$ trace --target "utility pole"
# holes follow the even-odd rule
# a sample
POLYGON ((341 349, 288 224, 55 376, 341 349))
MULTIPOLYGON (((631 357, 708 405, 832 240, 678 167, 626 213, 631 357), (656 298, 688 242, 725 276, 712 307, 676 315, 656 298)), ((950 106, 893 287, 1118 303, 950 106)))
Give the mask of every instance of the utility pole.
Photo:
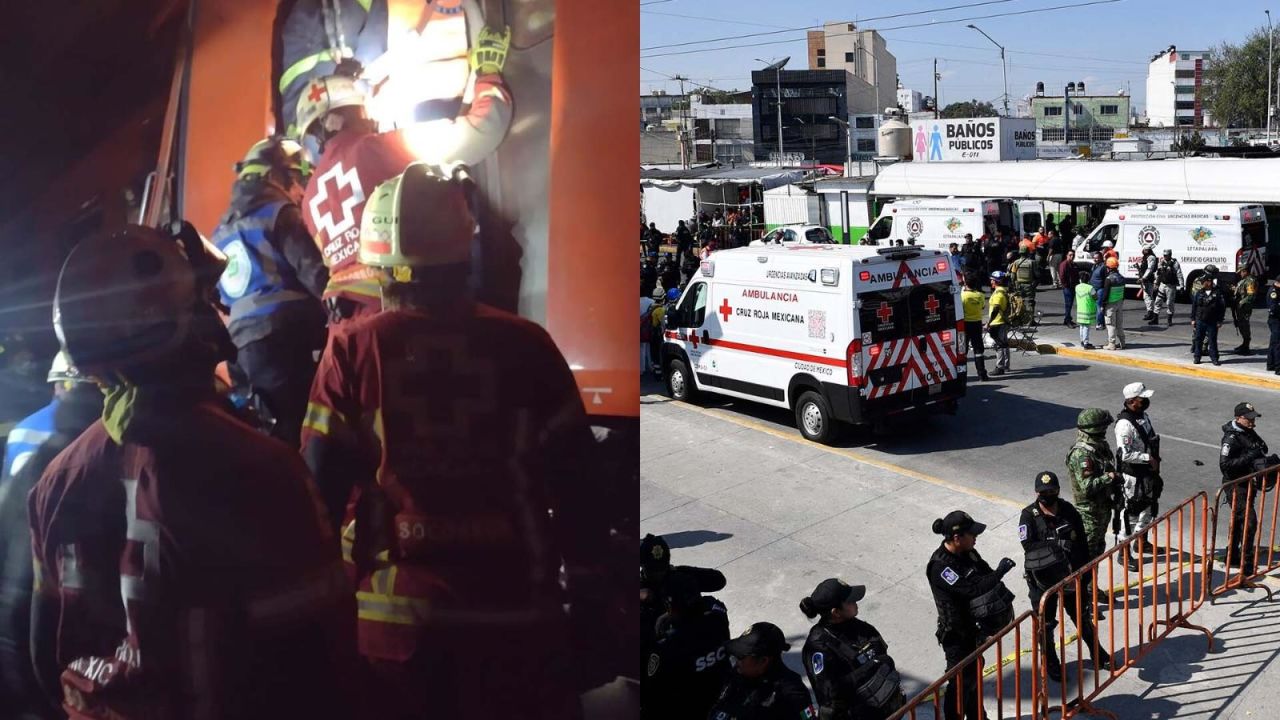
POLYGON ((1269 148, 1271 141, 1271 133, 1273 109, 1272 96, 1273 89, 1272 84, 1272 60, 1274 41, 1274 37, 1269 9, 1264 10, 1267 17, 1268 25, 1269 46, 1268 61, 1268 93, 1266 123, 1266 139, 1269 148))
POLYGON ((935 113, 935 119, 939 119, 939 106, 938 85, 939 75, 937 71, 937 59, 933 58, 933 82, 935 113))
POLYGON ((846 139, 846 162, 845 177, 852 176, 852 164, 853 160, 852 155, 853 151, 852 146, 851 127, 847 121, 834 116, 829 116, 828 119, 840 124, 845 129, 846 139))
POLYGON ((681 75, 676 75, 671 78, 680 82, 681 105, 680 122, 680 129, 678 133, 678 137, 680 143, 682 167, 686 169, 691 165, 688 158, 689 153, 686 149, 687 135, 687 122, 686 115, 688 103, 685 93, 684 83, 688 78, 681 75))
POLYGON ((1005 48, 997 42, 986 33, 972 23, 966 26, 980 33, 1000 49, 1004 82, 1003 104, 1005 117, 1009 117, 1009 100, 1007 78, 1007 66, 1005 60, 1005 48))
MULTIPOLYGON (((781 168, 783 161, 784 147, 783 140, 782 107, 783 100, 781 91, 780 74, 782 70, 789 61, 790 57, 788 56, 778 61, 768 64, 765 70, 771 70, 775 71, 777 112, 776 115, 777 121, 779 165, 781 168)), ((757 62, 767 62, 757 58, 757 62)))

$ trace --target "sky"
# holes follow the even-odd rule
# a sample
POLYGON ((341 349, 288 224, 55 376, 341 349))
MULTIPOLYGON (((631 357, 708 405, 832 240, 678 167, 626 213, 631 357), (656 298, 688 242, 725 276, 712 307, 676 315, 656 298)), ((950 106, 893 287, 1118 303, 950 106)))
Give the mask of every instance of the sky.
POLYGON ((756 58, 772 60, 791 55, 787 69, 807 69, 806 28, 819 28, 824 21, 855 21, 861 29, 879 29, 896 60, 902 86, 932 95, 932 59, 938 59, 940 105, 975 98, 998 106, 1003 90, 999 49, 966 24, 975 24, 1005 47, 1011 111, 1024 96, 1032 95, 1037 81, 1045 82, 1046 94, 1060 94, 1068 81, 1084 81, 1090 95, 1128 91, 1135 109, 1144 109, 1147 66, 1152 56, 1172 45, 1184 50, 1205 50, 1225 42, 1238 44, 1253 30, 1266 25, 1265 8, 1274 10, 1276 24, 1280 24, 1280 0, 894 0, 890 2, 856 2, 829 0, 640 0, 641 28, 640 93, 662 90, 678 95, 680 86, 670 76, 686 76, 686 93, 696 84, 719 89, 750 89, 750 71, 764 67, 756 58), (750 33, 764 33, 792 28, 796 31, 708 43, 697 41, 750 33), (718 51, 662 55, 731 45, 746 46, 718 51), (1088 2, 1099 4, 1027 13, 1027 12, 1088 2), (697 42, 663 49, 654 46, 697 42))

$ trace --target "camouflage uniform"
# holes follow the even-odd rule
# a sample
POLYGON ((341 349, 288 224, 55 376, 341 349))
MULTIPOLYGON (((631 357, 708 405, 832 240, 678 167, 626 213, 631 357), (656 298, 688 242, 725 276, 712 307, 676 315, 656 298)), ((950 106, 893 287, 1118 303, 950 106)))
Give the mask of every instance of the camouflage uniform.
POLYGON ((1235 324, 1241 339, 1241 345, 1234 349, 1238 353, 1248 353, 1251 341, 1250 320, 1258 287, 1257 280, 1251 275, 1246 275, 1236 283, 1234 290, 1235 316, 1235 324))
POLYGON ((1066 459, 1066 467, 1070 478, 1074 504, 1082 516, 1090 557, 1096 557, 1104 552, 1107 527, 1115 509, 1113 473, 1116 469, 1115 457, 1106 439, 1106 429, 1112 422, 1112 415, 1105 410, 1093 408, 1081 412, 1077 420, 1078 436, 1066 459))
POLYGON ((1031 253, 1020 249, 1020 255, 1010 266, 1010 273, 1013 274, 1015 294, 1021 298, 1028 314, 1025 322, 1030 325, 1035 320, 1036 290, 1040 269, 1039 264, 1031 253))

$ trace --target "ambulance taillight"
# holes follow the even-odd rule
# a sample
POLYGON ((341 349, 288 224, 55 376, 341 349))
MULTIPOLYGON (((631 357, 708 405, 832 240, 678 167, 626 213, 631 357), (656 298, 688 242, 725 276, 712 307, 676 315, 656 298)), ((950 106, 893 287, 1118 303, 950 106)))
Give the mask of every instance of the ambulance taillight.
MULTIPOLYGON (((863 373, 861 355, 862 343, 860 339, 855 339, 848 346, 846 355, 848 381, 849 387, 861 388, 866 386, 866 379, 863 373)), ((878 354, 880 346, 876 345, 869 348, 869 353, 878 354)))
POLYGON ((955 352, 959 363, 963 365, 966 359, 966 349, 964 340, 965 336, 965 321, 962 319, 957 321, 955 335, 955 352))

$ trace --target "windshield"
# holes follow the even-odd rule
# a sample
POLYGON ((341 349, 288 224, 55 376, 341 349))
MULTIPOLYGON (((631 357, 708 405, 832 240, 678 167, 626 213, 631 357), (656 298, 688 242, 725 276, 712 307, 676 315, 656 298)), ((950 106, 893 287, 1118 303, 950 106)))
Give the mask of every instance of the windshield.
POLYGON ((880 219, 868 232, 867 236, 873 240, 880 240, 888 237, 890 233, 892 225, 892 216, 887 216, 880 219))
POLYGON ((824 228, 811 228, 805 232, 805 238, 807 242, 815 244, 834 244, 834 239, 828 230, 824 228))

